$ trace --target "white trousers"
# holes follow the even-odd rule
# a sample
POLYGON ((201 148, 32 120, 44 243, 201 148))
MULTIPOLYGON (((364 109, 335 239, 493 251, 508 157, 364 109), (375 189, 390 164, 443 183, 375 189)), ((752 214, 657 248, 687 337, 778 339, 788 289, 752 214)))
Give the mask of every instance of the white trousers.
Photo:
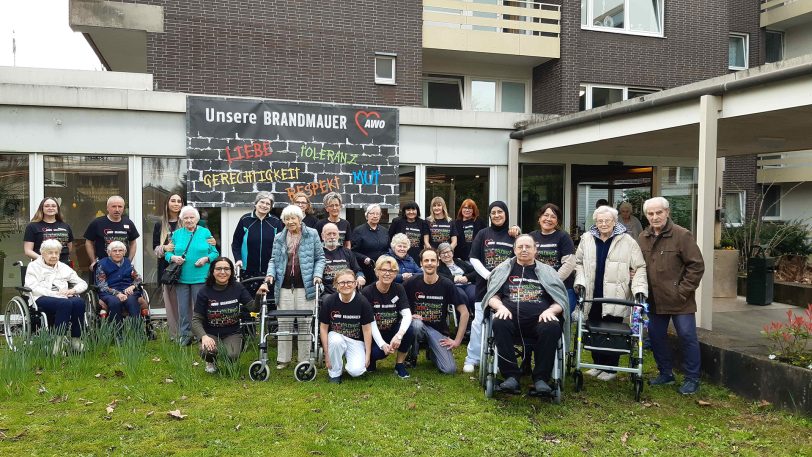
POLYGON ((333 378, 340 376, 345 368, 348 374, 353 377, 358 377, 366 372, 366 358, 364 342, 349 338, 336 332, 328 332, 328 356, 330 361, 331 367, 328 371, 329 376, 333 378), (342 358, 346 358, 346 363, 345 365, 342 358))
MULTIPOLYGON (((282 288, 280 292, 280 303, 277 305, 279 310, 308 310, 312 312, 315 308, 315 300, 306 300, 305 288, 289 289, 282 288)), ((305 319, 298 319, 298 331, 301 335, 297 336, 298 350, 298 362, 309 361, 310 351, 310 337, 309 333, 314 330, 310 327, 314 324, 311 318, 305 319)), ((292 357, 292 337, 288 336, 280 336, 278 340, 278 345, 277 362, 282 363, 287 363, 291 361, 292 357)), ((278 318, 279 331, 293 331, 294 319, 288 318, 278 318)))
POLYGON ((474 306, 474 319, 471 325, 471 329, 469 341, 467 349, 467 355, 464 364, 478 365, 480 364, 482 336, 482 327, 484 316, 483 311, 480 306, 482 304, 478 301, 474 306))

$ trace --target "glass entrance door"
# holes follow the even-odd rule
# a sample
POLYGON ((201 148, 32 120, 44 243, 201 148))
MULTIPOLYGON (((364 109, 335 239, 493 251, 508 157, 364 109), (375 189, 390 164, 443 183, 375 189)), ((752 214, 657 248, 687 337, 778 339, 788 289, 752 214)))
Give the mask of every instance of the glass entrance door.
POLYGON ((479 209, 481 215, 485 213, 490 202, 489 187, 489 175, 490 169, 486 167, 426 167, 426 181, 425 204, 421 206, 421 212, 424 217, 428 216, 430 211, 428 207, 433 197, 443 197, 448 207, 449 217, 455 219, 458 210, 464 200, 469 198, 475 201, 479 209))
POLYGON ((573 198, 571 210, 575 216, 571 220, 571 232, 579 239, 580 234, 589 229, 593 224, 592 215, 599 200, 604 199, 613 207, 617 209, 620 203, 627 201, 632 204, 632 214, 640 220, 644 227, 647 225, 642 209, 642 203, 652 195, 652 167, 610 166, 572 165, 572 192, 573 198))

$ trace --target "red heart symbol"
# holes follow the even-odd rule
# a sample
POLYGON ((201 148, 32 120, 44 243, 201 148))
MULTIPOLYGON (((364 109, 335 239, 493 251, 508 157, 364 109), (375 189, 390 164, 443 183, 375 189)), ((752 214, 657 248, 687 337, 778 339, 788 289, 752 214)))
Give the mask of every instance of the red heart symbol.
POLYGON ((374 111, 368 112, 362 111, 358 111, 355 116, 355 122, 360 131, 366 136, 369 136, 367 130, 364 129, 359 121, 359 117, 362 115, 367 118, 374 116, 379 119, 381 117, 379 113, 374 111))

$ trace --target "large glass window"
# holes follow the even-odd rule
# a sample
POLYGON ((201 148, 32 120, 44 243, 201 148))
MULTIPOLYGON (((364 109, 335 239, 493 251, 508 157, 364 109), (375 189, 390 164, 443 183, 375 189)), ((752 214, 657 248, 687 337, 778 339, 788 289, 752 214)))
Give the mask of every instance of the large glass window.
POLYGON ((779 31, 768 31, 765 32, 765 63, 771 63, 781 61, 784 57, 784 33, 779 31))
POLYGON ((780 220, 781 216, 781 186, 777 185, 762 186, 762 210, 764 219, 773 220, 780 220))
POLYGON ((591 29, 653 35, 663 35, 663 0, 581 0, 581 19, 582 27, 591 29))
MULTIPOLYGON (((128 189, 129 183, 128 158, 117 156, 81 156, 56 155, 44 157, 44 187, 45 195, 56 198, 60 203, 65 220, 72 226, 75 239, 76 270, 87 273, 90 262, 85 251, 83 235, 89 223, 95 218, 106 214, 106 202, 109 197, 115 195, 123 197, 128 204, 128 189)), ((129 208, 125 206, 125 214, 129 213, 129 208)))
POLYGON ((581 111, 602 106, 621 101, 644 96, 659 91, 659 89, 636 87, 611 86, 587 84, 583 84, 579 86, 579 108, 581 111))
POLYGON ((575 213, 574 217, 570 219, 576 235, 590 228, 594 223, 592 216, 600 200, 605 199, 612 206, 616 208, 625 200, 632 205, 633 210, 632 214, 638 218, 645 228, 647 224, 642 214, 642 202, 651 197, 652 173, 652 167, 640 167, 617 165, 602 166, 586 165, 572 165, 572 186, 574 194, 573 209, 575 213))
POLYGON ((471 103, 471 109, 475 111, 496 111, 496 81, 473 80, 471 83, 472 92, 471 103))
POLYGON ((12 266, 13 262, 26 260, 23 250, 23 234, 31 216, 29 205, 29 167, 27 155, 0 154, 0 276, 3 288, 0 292, 1 303, 5 304, 14 293, 13 287, 21 285, 20 269, 12 266))
POLYGON ((501 112, 508 112, 525 113, 525 84, 523 83, 503 81, 501 84, 502 85, 501 96, 501 112))
POLYGON ((735 33, 731 33, 729 37, 729 69, 734 70, 748 69, 748 34, 735 33))
POLYGON ((731 226, 738 226, 742 224, 744 220, 745 191, 738 191, 736 192, 725 192, 724 196, 725 220, 726 225, 731 226))
MULTIPOLYGON (((661 189, 660 195, 669 200, 671 218, 677 224, 693 231, 696 229, 696 217, 698 186, 696 168, 692 167, 657 167, 661 189)), ((648 224, 641 219, 645 227, 648 224)))
MULTIPOLYGON (((426 167, 426 206, 430 203, 431 199, 438 196, 444 198, 448 207, 450 217, 455 218, 462 201, 468 198, 474 199, 482 215, 485 212, 489 203, 489 168, 455 167, 426 167)), ((430 208, 421 206, 422 214, 427 217, 430 208)))
MULTIPOLYGON (((521 164, 519 171, 519 207, 518 222, 524 234, 538 229, 538 212, 542 206, 548 203, 556 204, 562 211, 566 211, 564 204, 564 165, 529 164, 521 164)), ((561 220, 562 228, 566 230, 561 220)))
POLYGON ((462 78, 456 78, 451 77, 447 78, 427 78, 424 82, 424 106, 429 108, 450 109, 462 109, 463 87, 462 78))

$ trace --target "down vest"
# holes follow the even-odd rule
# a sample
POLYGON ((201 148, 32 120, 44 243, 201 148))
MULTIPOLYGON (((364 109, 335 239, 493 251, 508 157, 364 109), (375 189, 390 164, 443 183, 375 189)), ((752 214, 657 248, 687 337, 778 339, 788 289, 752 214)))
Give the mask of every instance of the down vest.
MULTIPOLYGON (((316 230, 302 225, 302 237, 299 245, 298 254, 303 282, 305 287, 306 299, 310 300, 315 298, 315 288, 313 282, 314 278, 322 278, 326 262, 324 255, 323 247, 316 230)), ((273 246, 272 256, 267 269, 268 275, 274 277, 274 298, 278 304, 288 258, 287 249, 287 241, 288 229, 286 228, 275 236, 273 246)))
MULTIPOLYGON (((626 233, 620 233, 613 237, 607 256, 604 277, 604 298, 614 298, 631 300, 634 294, 641 293, 648 295, 648 289, 646 271, 646 265, 640 248, 635 240, 626 233), (631 278, 630 270, 634 271, 634 279, 631 278)), ((574 284, 584 286, 586 293, 586 299, 592 299, 595 279, 596 263, 596 249, 594 235, 588 232, 583 234, 575 255, 576 259, 576 274, 574 284)), ((619 317, 625 317, 629 315, 631 308, 620 305, 603 305, 602 316, 609 315, 619 317)), ((588 315, 592 303, 586 303, 584 312, 588 315)))

